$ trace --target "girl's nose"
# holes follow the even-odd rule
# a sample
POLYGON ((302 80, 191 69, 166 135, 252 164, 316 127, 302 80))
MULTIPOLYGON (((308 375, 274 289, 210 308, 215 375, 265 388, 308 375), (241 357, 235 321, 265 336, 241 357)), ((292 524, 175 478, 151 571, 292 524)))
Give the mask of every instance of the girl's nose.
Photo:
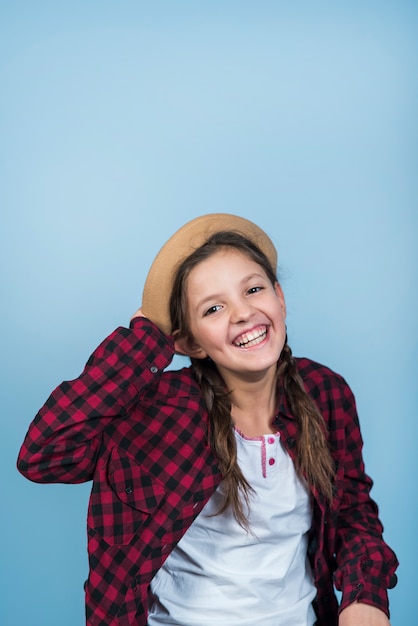
POLYGON ((244 321, 248 321, 252 314, 253 310, 249 303, 244 300, 240 300, 235 302, 232 308, 231 317, 231 321, 234 323, 238 323, 244 321))

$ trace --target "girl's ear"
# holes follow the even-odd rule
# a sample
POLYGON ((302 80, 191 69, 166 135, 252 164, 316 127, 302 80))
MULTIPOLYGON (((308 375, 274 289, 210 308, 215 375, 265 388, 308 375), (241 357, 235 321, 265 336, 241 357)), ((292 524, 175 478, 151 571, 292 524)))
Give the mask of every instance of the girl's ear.
POLYGON ((194 358, 203 359, 208 356, 206 352, 196 344, 193 338, 184 336, 179 336, 175 332, 173 336, 174 340, 174 345, 176 353, 184 356, 188 356, 194 358))
POLYGON ((276 294, 279 299, 284 318, 286 318, 286 304, 283 291, 279 283, 277 282, 276 281, 275 288, 276 294))

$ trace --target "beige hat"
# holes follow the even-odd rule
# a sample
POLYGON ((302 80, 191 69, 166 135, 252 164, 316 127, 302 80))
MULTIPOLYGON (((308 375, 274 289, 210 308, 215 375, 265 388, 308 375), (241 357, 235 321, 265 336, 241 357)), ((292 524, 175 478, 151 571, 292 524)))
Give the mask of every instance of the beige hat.
POLYGON ((187 223, 176 232, 159 251, 150 269, 144 286, 141 309, 143 314, 156 324, 167 335, 171 333, 171 322, 169 308, 169 303, 175 274, 180 263, 206 242, 208 238, 216 232, 225 231, 232 231, 240 233, 257 245, 268 258, 274 270, 276 270, 277 260, 277 253, 273 243, 263 230, 247 219, 230 214, 214 213, 198 217, 187 223))

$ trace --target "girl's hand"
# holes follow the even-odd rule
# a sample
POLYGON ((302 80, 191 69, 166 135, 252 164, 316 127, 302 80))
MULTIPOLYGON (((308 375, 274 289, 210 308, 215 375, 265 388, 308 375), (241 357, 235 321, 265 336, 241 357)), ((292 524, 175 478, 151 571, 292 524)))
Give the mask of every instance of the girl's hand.
POLYGON ((376 607, 359 602, 350 605, 343 610, 340 615, 338 625, 341 626, 390 626, 390 623, 385 613, 376 607))

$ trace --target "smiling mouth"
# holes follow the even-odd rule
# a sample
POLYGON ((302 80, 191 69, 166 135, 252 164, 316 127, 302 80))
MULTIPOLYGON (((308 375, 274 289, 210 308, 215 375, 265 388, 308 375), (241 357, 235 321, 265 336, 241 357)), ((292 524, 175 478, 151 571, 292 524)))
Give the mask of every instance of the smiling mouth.
POLYGON ((245 333, 238 338, 238 339, 233 342, 235 346, 242 348, 247 348, 252 347, 262 342, 266 338, 267 334, 267 327, 263 326, 251 332, 245 333))

